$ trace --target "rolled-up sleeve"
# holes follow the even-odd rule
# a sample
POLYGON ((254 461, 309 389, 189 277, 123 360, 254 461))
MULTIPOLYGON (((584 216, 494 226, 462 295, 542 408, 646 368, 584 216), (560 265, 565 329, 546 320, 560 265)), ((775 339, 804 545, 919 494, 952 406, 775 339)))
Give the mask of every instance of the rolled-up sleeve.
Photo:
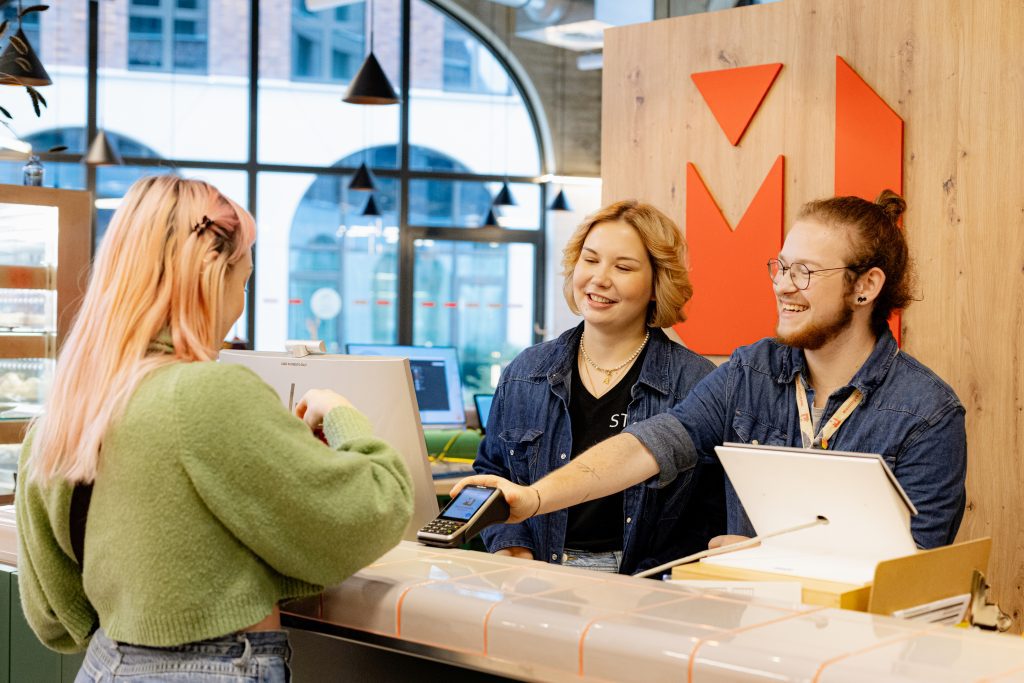
POLYGON ((659 469, 659 475, 648 484, 654 488, 661 488, 673 482, 678 476, 691 470, 698 463, 698 456, 693 447, 692 441, 684 426, 675 415, 670 412, 657 415, 627 427, 624 431, 636 437, 654 457, 659 469))
POLYGON ((629 426, 624 431, 633 435, 651 452, 659 467, 659 475, 649 483, 658 489, 670 483, 679 475, 690 472, 702 457, 714 457, 713 446, 722 444, 725 428, 729 366, 728 362, 713 371, 697 384, 684 400, 677 404, 667 412, 629 426))

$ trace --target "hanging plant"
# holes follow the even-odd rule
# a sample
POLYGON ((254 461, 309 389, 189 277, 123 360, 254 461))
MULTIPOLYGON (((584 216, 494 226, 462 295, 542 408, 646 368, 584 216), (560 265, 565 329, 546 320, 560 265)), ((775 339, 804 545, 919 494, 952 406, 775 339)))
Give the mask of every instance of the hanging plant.
MULTIPOLYGON (((17 31, 9 36, 10 20, 0 21, 0 40, 7 36, 7 45, 0 56, 0 83, 23 87, 30 98, 35 115, 39 117, 47 104, 45 97, 35 87, 49 84, 49 77, 22 31, 22 22, 27 15, 48 10, 50 5, 37 4, 22 8, 20 0, 18 0, 17 31), (23 82, 31 77, 36 82, 30 83, 23 82)), ((10 124, 14 116, 6 109, 0 105, 0 122, 14 134, 10 124)), ((8 6, 12 0, 0 0, 0 11, 8 6)), ((58 146, 47 150, 51 152, 65 151, 67 146, 58 146)))
MULTIPOLYGON (((50 79, 23 31, 23 22, 25 17, 31 14, 46 11, 50 6, 39 3, 22 9, 21 0, 18 0, 17 30, 10 35, 11 23, 6 19, 0 22, 0 41, 4 36, 8 37, 8 43, 0 56, 0 83, 10 85, 31 87, 51 84, 50 79)), ((45 100, 38 100, 38 92, 34 93, 28 91, 38 116, 40 105, 45 106, 45 100)), ((0 11, 10 5, 11 0, 0 0, 0 11)))

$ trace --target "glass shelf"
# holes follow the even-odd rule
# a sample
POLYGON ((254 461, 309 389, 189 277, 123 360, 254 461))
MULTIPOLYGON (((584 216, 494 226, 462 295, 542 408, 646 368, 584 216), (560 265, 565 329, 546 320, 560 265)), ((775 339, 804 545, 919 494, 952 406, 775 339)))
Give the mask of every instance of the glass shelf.
POLYGON ((4 414, 17 406, 21 412, 41 405, 48 391, 53 373, 54 361, 50 359, 0 359, 0 418, 9 417, 4 414))
POLYGON ((0 289, 0 333, 25 333, 54 332, 56 327, 55 304, 55 291, 28 289, 0 289))

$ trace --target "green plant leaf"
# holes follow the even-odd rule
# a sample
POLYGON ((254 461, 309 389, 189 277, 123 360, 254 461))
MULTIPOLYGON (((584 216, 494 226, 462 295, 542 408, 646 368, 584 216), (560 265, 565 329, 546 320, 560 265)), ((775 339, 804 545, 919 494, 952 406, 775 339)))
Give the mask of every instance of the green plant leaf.
POLYGON ((30 86, 25 86, 33 92, 36 97, 37 97, 44 107, 47 106, 47 102, 43 95, 34 88, 30 86))
POLYGON ((31 98, 34 110, 37 117, 41 116, 41 107, 47 107, 46 102, 42 95, 34 88, 30 86, 25 86, 26 91, 28 92, 31 98))
POLYGON ((19 14, 19 18, 22 18, 28 14, 32 12, 41 12, 47 10, 50 6, 41 4, 39 5, 34 5, 23 9, 19 14))

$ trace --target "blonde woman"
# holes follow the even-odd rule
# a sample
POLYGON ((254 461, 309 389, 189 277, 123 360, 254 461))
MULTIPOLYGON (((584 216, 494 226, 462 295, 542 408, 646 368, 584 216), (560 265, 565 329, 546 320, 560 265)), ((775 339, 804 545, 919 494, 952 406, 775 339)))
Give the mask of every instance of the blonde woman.
MULTIPOLYGON (((500 475, 524 486, 569 463, 573 457, 633 423, 664 412, 681 400, 714 367, 709 361, 668 339, 661 329, 684 319, 683 307, 692 295, 686 264, 686 242, 675 223, 653 206, 635 201, 620 201, 595 213, 580 225, 563 250, 564 296, 571 310, 583 316, 583 323, 554 340, 526 349, 506 368, 497 387, 486 431, 474 467, 478 473, 500 475)), ((613 572, 634 573, 707 546, 708 540, 724 528, 723 483, 720 467, 711 461, 691 478, 661 489, 639 485, 618 494, 515 524, 494 526, 484 532, 484 541, 491 552, 613 572)))
POLYGON ((397 542, 411 514, 412 484, 397 452, 371 435, 367 420, 336 393, 314 389, 301 400, 294 417, 281 404, 273 390, 246 368, 213 362, 222 339, 242 312, 256 228, 250 215, 207 183, 166 176, 143 178, 133 185, 113 218, 99 251, 81 311, 61 352, 46 413, 32 428, 20 462, 17 501, 21 598, 30 625, 45 645, 64 653, 89 648, 77 681, 140 680, 179 681, 217 675, 217 680, 287 681, 288 640, 280 625, 278 601, 317 592, 371 562, 397 542), (322 426, 330 447, 320 442, 310 430, 322 426))

